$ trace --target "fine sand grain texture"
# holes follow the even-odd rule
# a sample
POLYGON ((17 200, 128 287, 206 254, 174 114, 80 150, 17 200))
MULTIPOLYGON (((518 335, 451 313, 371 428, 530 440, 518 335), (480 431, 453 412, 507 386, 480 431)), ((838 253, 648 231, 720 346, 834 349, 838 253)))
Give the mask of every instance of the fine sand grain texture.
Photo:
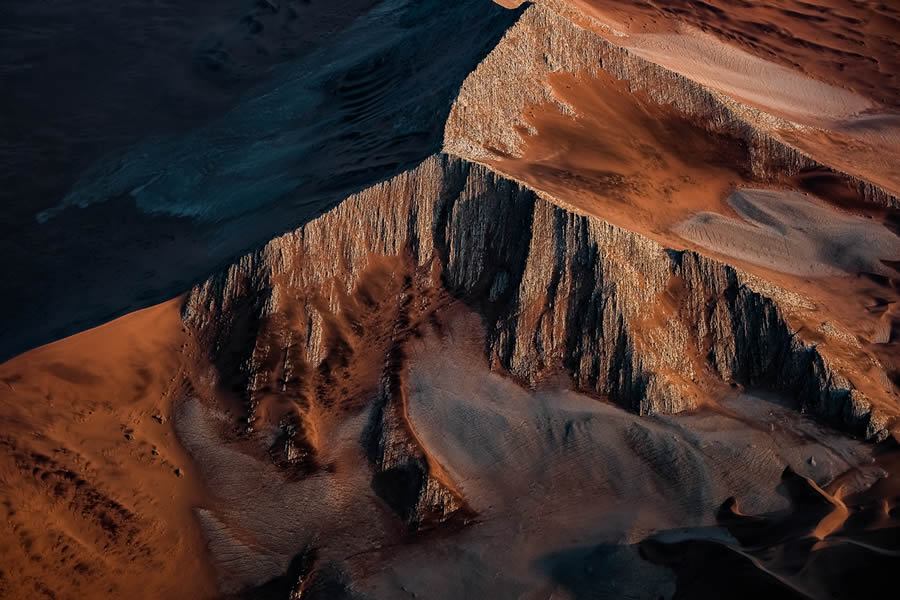
POLYGON ((228 435, 230 417, 190 395, 182 400, 177 419, 180 435, 212 492, 207 504, 196 513, 208 538, 223 590, 257 589, 286 571, 298 551, 314 547, 318 562, 337 565, 357 593, 369 598, 393 598, 402 593, 437 599, 555 595, 578 598, 585 594, 614 597, 623 590, 641 597, 671 597, 677 584, 670 571, 644 561, 637 550, 642 539, 655 533, 691 527, 684 539, 711 538, 733 545, 736 538, 716 525, 716 509, 731 496, 740 497, 742 510, 765 514, 791 506, 776 488, 786 465, 821 486, 842 476, 847 490, 864 491, 885 474, 882 468, 871 463, 871 446, 836 434, 782 406, 778 397, 733 394, 717 408, 690 415, 644 419, 594 398, 570 392, 562 379, 532 392, 489 370, 480 352, 483 342, 479 317, 457 307, 440 329, 411 342, 399 379, 407 382, 399 393, 405 400, 408 425, 430 460, 464 496, 477 516, 461 529, 443 527, 408 538, 402 537, 391 514, 372 491, 369 467, 359 444, 369 418, 368 408, 327 432, 320 459, 331 466, 306 478, 290 478, 262 458, 271 434, 261 429, 256 442, 228 435))
MULTIPOLYGON (((379 409, 376 393, 363 393, 355 406, 334 406, 316 422, 316 469, 284 469, 270 453, 280 429, 262 419, 254 430, 240 430, 233 394, 216 383, 192 336, 182 331, 177 299, 34 351, 2 365, 3 508, 14 533, 0 544, 4 592, 10 597, 103 598, 124 593, 133 598, 264 598, 270 590, 292 589, 295 565, 308 559, 326 588, 367 598, 394 598, 404 594, 447 600, 463 597, 617 597, 622 593, 669 598, 685 585, 666 548, 674 543, 721 545, 738 549, 748 532, 716 518, 718 507, 737 496, 742 513, 776 515, 784 535, 761 538, 775 547, 812 535, 830 545, 847 536, 894 548, 876 537, 895 525, 893 489, 883 477, 896 467, 879 459, 872 445, 843 436, 788 408, 791 399, 728 390, 718 402, 690 415, 642 417, 571 390, 563 377, 528 390, 487 366, 481 317, 458 304, 446 306, 391 356, 392 401, 401 402, 400 418, 435 473, 465 499, 473 517, 459 525, 445 523, 410 536, 373 486, 373 468, 365 441, 379 409), (834 510, 793 522, 779 484, 787 466, 812 490, 824 489, 834 510), (886 515, 863 526, 849 521, 871 497, 880 499, 886 515), (655 540, 648 555, 641 545, 649 535, 655 540)), ((753 577, 766 577, 787 567, 769 560, 753 577)), ((808 547, 793 547, 791 563, 808 560, 808 547)), ((852 543, 840 555, 856 560, 860 553, 852 543)), ((358 360, 382 363, 386 358, 374 353, 358 360)), ((805 574, 789 584, 802 585, 805 574)))
POLYGON ((620 41, 636 54, 668 69, 682 74, 702 85, 713 88, 741 102, 786 119, 805 125, 825 125, 851 118, 875 107, 872 101, 851 91, 814 79, 801 71, 784 66, 723 42, 711 35, 695 29, 683 28, 680 33, 655 33, 634 35, 620 41))
POLYGON ((0 366, 0 512, 5 525, 0 540, 0 595, 9 599, 40 598, 210 598, 216 593, 213 572, 207 558, 206 545, 191 507, 202 502, 206 491, 192 462, 177 441, 173 425, 173 399, 181 395, 181 356, 185 338, 179 316, 180 300, 173 300, 22 355, 0 366))
POLYGON ((679 222, 694 212, 704 210, 729 211, 723 200, 729 191, 747 178, 741 166, 747 159, 746 149, 735 139, 713 135, 672 108, 658 104, 642 91, 631 92, 627 82, 618 81, 603 70, 593 76, 583 73, 552 73, 548 79, 554 98, 570 110, 564 111, 555 103, 528 105, 523 112, 523 119, 533 133, 523 135, 523 150, 519 156, 505 155, 491 162, 495 168, 582 211, 628 229, 664 236, 672 223, 679 222))
POLYGON ((900 190, 900 177, 896 174, 900 152, 900 114, 894 109, 886 109, 853 91, 814 78, 800 69, 790 68, 748 52, 697 29, 684 26, 676 33, 654 33, 633 35, 616 41, 636 54, 750 107, 783 120, 767 126, 774 135, 821 162, 879 184, 896 193, 900 190))
MULTIPOLYGON (((762 179, 750 170, 751 157, 743 140, 710 130, 710 124, 697 121, 668 104, 661 104, 642 90, 632 90, 628 81, 618 81, 602 69, 594 73, 555 71, 536 84, 549 90, 549 99, 525 104, 519 116, 522 125, 510 124, 521 140, 521 147, 512 153, 499 151, 490 137, 482 144, 495 157, 487 161, 493 168, 547 194, 554 202, 646 236, 674 250, 693 249, 733 265, 796 295, 791 316, 794 327, 812 332, 833 327, 851 337, 877 344, 860 346, 860 355, 842 357, 845 363, 868 373, 871 352, 890 374, 900 372, 896 343, 900 322, 895 314, 898 297, 896 210, 872 206, 828 168, 802 170, 792 176, 780 169, 762 179), (795 219, 798 238, 817 238, 808 251, 820 254, 806 260, 819 266, 799 266, 792 256, 780 256, 774 247, 757 248, 761 231, 757 226, 729 230, 728 244, 749 248, 750 254, 731 252, 677 233, 677 227, 700 214, 718 214, 717 219, 741 218, 727 198, 738 188, 754 189, 763 184, 791 199, 801 189, 821 199, 808 205, 820 209, 795 219), (809 217, 814 231, 807 233, 801 219, 809 217), (768 255, 767 260, 752 260, 754 253, 768 255), (860 248, 852 244, 866 240, 860 248)), ((829 140, 828 157, 852 162, 836 137, 819 132, 804 139, 829 140)), ((892 389, 894 384, 876 374, 873 389, 892 389)), ((896 162, 893 153, 871 151, 882 161, 896 162)), ((878 172, 889 177, 900 170, 883 169, 878 172)))
POLYGON ((753 2, 669 0, 544 0, 549 4, 569 4, 597 22, 613 24, 616 31, 628 35, 647 33, 671 33, 687 25, 707 32, 722 42, 764 59, 807 74, 814 79, 850 90, 889 109, 900 109, 900 83, 896 75, 900 70, 900 44, 895 33, 900 29, 900 8, 894 3, 871 0, 766 0, 753 2))
MULTIPOLYGON (((447 598, 516 596, 577 598, 668 597, 683 583, 639 560, 636 546, 649 532, 685 530, 685 539, 713 539, 728 547, 736 542, 728 531, 717 527, 716 510, 730 495, 740 497, 743 510, 754 513, 787 509, 791 504, 775 489, 787 465, 822 485, 849 471, 847 487, 865 490, 885 474, 880 466, 870 464, 870 449, 830 433, 778 404, 777 398, 737 394, 714 411, 663 418, 640 418, 555 385, 529 392, 479 366, 477 324, 463 319, 450 327, 444 340, 429 336, 411 352, 409 414, 411 424, 432 454, 456 481, 479 515, 477 522, 456 535, 425 546, 404 548, 384 572, 365 581, 383 596, 391 581, 422 597, 447 598), (460 575, 459 560, 467 567, 460 575)), ((790 539, 802 539, 810 532, 802 522, 786 530, 790 539)))
POLYGON ((877 221, 841 212, 817 199, 799 193, 774 190, 740 189, 729 196, 728 202, 738 218, 708 212, 697 214, 674 228, 678 234, 704 248, 778 271, 805 277, 821 277, 831 275, 869 273, 888 277, 894 272, 886 263, 900 255, 900 238, 877 221))
POLYGON ((608 40, 612 44, 690 80, 737 104, 735 108, 761 130, 818 161, 876 184, 896 195, 900 190, 896 157, 900 155, 900 129, 898 125, 897 48, 893 33, 900 24, 900 13, 888 6, 843 1, 808 3, 787 0, 726 7, 672 0, 657 3, 575 0, 541 0, 537 4, 608 40))

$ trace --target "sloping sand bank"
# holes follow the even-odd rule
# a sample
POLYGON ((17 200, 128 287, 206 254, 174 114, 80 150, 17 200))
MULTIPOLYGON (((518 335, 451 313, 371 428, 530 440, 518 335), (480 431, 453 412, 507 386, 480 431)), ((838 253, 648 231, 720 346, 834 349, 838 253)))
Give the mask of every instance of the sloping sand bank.
POLYGON ((871 273, 886 276, 892 275, 894 271, 884 263, 900 257, 900 238, 881 224, 871 219, 843 213, 815 198, 792 191, 754 189, 742 189, 732 193, 727 202, 739 218, 708 212, 697 214, 677 226, 674 230, 684 238, 704 248, 778 271, 805 277, 819 277, 844 274, 871 273))

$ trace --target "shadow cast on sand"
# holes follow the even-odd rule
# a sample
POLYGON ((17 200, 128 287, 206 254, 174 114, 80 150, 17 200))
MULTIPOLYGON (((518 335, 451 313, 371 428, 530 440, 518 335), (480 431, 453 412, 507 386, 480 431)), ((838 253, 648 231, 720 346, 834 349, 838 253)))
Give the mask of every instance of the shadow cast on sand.
MULTIPOLYGON (((734 497, 725 500, 715 517, 723 533, 717 539, 702 531, 685 530, 662 532, 639 543, 640 555, 650 562, 670 568, 677 574, 677 588, 673 598, 781 598, 788 599, 853 598, 877 596, 894 586, 894 575, 900 564, 900 515, 896 491, 877 484, 866 490, 843 497, 840 479, 829 486, 830 493, 787 467, 779 488, 791 501, 790 509, 760 516, 742 514, 734 497)), ((891 439, 880 446, 877 459, 884 467, 898 459, 897 441, 891 439)))
MULTIPOLYGON (((6 257, 0 273, 8 291, 0 301, 0 308, 7 317, 0 331, 0 360, 176 295, 229 260, 322 214, 347 196, 410 167, 440 149, 444 122, 461 83, 520 14, 485 0, 454 2, 378 2, 308 53, 269 67, 265 79, 245 91, 216 117, 191 121, 84 147, 92 158, 73 174, 54 169, 23 182, 12 161, 43 156, 62 142, 37 136, 24 146, 14 128, 2 149, 23 147, 2 157, 0 188, 12 194, 0 231, 0 249, 6 257)), ((81 139, 85 124, 77 120, 61 124, 61 136, 81 139)), ((138 103, 128 119, 139 121, 158 106, 138 103)), ((118 38, 103 36, 96 41, 115 53, 118 38)), ((30 96, 27 81, 17 95, 24 103, 30 96)), ((31 117, 39 121, 46 116, 39 111, 31 117)), ((90 70, 88 59, 77 68, 90 70)))

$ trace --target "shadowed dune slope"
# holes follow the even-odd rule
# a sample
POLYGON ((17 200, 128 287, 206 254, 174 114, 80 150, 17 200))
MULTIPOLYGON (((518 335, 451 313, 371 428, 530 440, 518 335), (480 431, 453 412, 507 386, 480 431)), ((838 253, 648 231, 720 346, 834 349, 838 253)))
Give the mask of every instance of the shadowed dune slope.
POLYGON ((444 120, 461 82, 518 16, 486 0, 426 1, 256 3, 249 0, 243 8, 220 6, 211 14, 191 16, 187 8, 156 16, 164 7, 104 12, 99 3, 19 7, 3 26, 2 59, 22 71, 9 74, 15 92, 3 96, 0 186, 5 202, 0 224, 0 278, 7 282, 0 304, 0 357, 4 358, 173 296, 232 258, 327 211, 344 197, 412 166, 439 148, 444 120), (71 47, 67 13, 83 10, 71 27, 97 29, 95 45, 71 47), (72 93, 72 106, 55 107, 74 83, 84 84, 85 97, 72 93), (132 35, 135 22, 147 20, 146 38, 132 35), (66 71, 59 88, 46 89, 56 72, 66 71))

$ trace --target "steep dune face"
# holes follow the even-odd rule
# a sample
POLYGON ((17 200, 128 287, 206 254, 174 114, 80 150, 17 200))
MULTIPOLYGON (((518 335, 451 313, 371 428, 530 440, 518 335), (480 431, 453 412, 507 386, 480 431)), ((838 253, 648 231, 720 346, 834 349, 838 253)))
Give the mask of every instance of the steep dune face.
MULTIPOLYGON (((894 237, 897 199, 884 175, 897 172, 895 154, 879 146, 867 146, 888 164, 877 167, 878 184, 864 180, 873 165, 852 154, 857 144, 843 145, 831 129, 820 138, 835 141, 834 151, 812 156, 803 145, 793 146, 793 139, 817 140, 821 131, 766 112, 720 90, 642 57, 632 38, 616 36, 597 24, 602 22, 561 2, 545 2, 528 8, 519 22, 466 80, 448 120, 444 147, 458 154, 485 163, 572 208, 647 236, 671 249, 699 251, 804 296, 812 308, 802 312, 796 324, 812 331, 834 327, 861 341, 883 366, 873 373, 878 388, 892 389, 889 379, 900 369, 891 332, 900 326, 892 307, 898 302, 894 237), (678 228, 703 213, 727 222, 736 214, 726 200, 738 187, 794 190, 816 196, 808 201, 831 205, 817 217, 829 234, 820 248, 840 246, 841 224, 860 216, 872 258, 832 276, 811 280, 779 261, 764 260, 768 247, 750 244, 750 253, 726 252, 724 246, 706 243, 678 228), (514 73, 509 86, 495 86, 490 82, 514 73), (849 160, 853 175, 840 172, 849 160)), ((733 71, 764 93, 769 79, 733 71)), ((784 245, 789 218, 779 228, 774 244, 784 245)), ((857 366, 868 371, 868 359, 857 366)))
MULTIPOLYGON (((385 358, 364 347, 351 362, 382 361, 390 381, 358 395, 356 407, 321 418, 315 465, 296 468, 268 450, 285 442, 279 429, 258 419, 251 434, 236 425, 239 413, 228 391, 215 383, 215 366, 205 362, 203 339, 181 328, 177 301, 132 315, 8 362, 0 370, 10 392, 3 396, 3 417, 11 424, 2 442, 12 449, 1 495, 17 537, 4 540, 2 589, 8 597, 103 597, 120 592, 136 597, 292 598, 390 598, 408 592, 435 598, 502 596, 512 593, 616 594, 623 590, 669 598, 680 586, 671 571, 642 560, 671 564, 671 551, 644 552, 641 540, 650 532, 667 531, 653 541, 700 553, 704 544, 784 543, 784 536, 744 541, 753 531, 746 522, 726 523, 733 535, 715 530, 715 508, 735 494, 746 512, 776 514, 782 531, 803 533, 809 518, 793 524, 774 485, 785 463, 820 485, 840 479, 848 505, 893 496, 879 464, 872 464, 872 446, 842 436, 803 417, 774 398, 737 395, 692 415, 643 417, 570 390, 567 381, 544 381, 538 390, 527 390, 488 365, 482 316, 452 300, 424 319, 392 323, 394 350, 385 358), (419 493, 396 476, 412 463, 427 467, 428 482, 419 493), (146 369, 148 385, 137 391, 124 420, 121 398, 133 381, 132 368, 146 369), (445 521, 433 509, 464 499, 465 507, 445 521), (32 526, 35 507, 54 518, 38 531, 32 526), (59 420, 59 401, 76 410, 74 422, 59 420), (371 461, 372 440, 384 458, 371 461), (385 418, 385 404, 403 409, 385 418), (412 515, 432 516, 410 527, 412 515), (59 557, 59 572, 44 566, 59 557), (381 497, 387 478, 391 495, 381 497)), ((885 512, 882 519, 837 526, 836 533, 879 545, 897 521, 885 512)), ((371 294, 389 304, 422 305, 421 296, 371 294)), ((848 543, 825 536, 829 548, 848 543)), ((878 513, 873 507, 851 510, 856 514, 878 513)), ((816 565, 835 553, 816 553, 816 565)), ((851 546, 843 557, 860 556, 851 546)))
MULTIPOLYGON (((833 479, 818 469, 840 471, 855 463, 853 442, 826 442, 821 431, 786 408, 746 394, 725 400, 717 409, 673 417, 637 417, 550 384, 530 393, 496 374, 486 375, 470 345, 479 346, 478 327, 464 319, 447 324, 443 340, 428 335, 412 349, 410 365, 410 420, 436 456, 461 485, 481 519, 458 536, 477 566, 528 581, 523 563, 534 565, 554 582, 543 589, 569 597, 746 597, 757 584, 778 598, 800 589, 800 597, 827 597, 832 589, 853 596, 852 589, 876 589, 898 562, 891 536, 896 534, 897 520, 886 515, 898 505, 891 493, 870 488, 871 481, 896 458, 889 451, 864 460, 865 467, 851 467, 823 490, 818 484, 833 479), (857 584, 839 568, 839 561, 852 561, 864 583, 857 584), (717 511, 719 499, 728 494, 738 497, 742 512, 766 517, 738 516, 733 497, 717 511), (676 576, 649 568, 637 555, 674 569, 676 576), (630 545, 647 528, 662 532, 646 541, 630 545), (512 522, 521 524, 497 539, 490 534, 512 522), (779 493, 772 495, 760 482, 780 483, 779 493), (776 471, 780 464, 790 465, 781 478, 776 471), (730 578, 740 573, 741 587, 730 578), (853 550, 860 541, 868 547, 853 550), (822 441, 830 450, 815 446, 822 441)), ((476 569, 468 584, 487 584, 476 569)))
POLYGON ((350 373, 360 348, 392 342, 394 323, 408 328, 413 314, 423 320, 434 302, 448 295, 461 299, 483 314, 488 328, 486 352, 495 366, 530 384, 561 371, 571 376, 579 389, 610 396, 615 402, 643 413, 674 412, 697 406, 716 389, 716 380, 789 391, 801 406, 870 437, 883 437, 896 401, 890 385, 853 372, 856 385, 833 369, 827 355, 851 352, 864 361, 865 351, 835 336, 826 343, 802 341, 805 334, 790 326, 785 313, 802 310, 802 299, 745 273, 689 251, 671 252, 647 239, 592 218, 573 214, 482 167, 441 155, 396 178, 349 199, 336 210, 250 255, 223 274, 193 289, 185 303, 185 320, 207 344, 226 375, 239 371, 237 387, 244 395, 250 424, 301 376, 326 366, 350 373), (386 310, 394 317, 373 322, 371 315, 386 310), (355 224, 352 236, 338 233, 349 221, 355 224), (887 413, 876 416, 867 394, 887 413))
MULTIPOLYGON (((864 373, 853 367, 864 360, 878 364, 850 335, 817 333, 789 324, 810 307, 804 297, 692 251, 671 251, 633 232, 576 214, 487 169, 451 156, 434 156, 415 169, 345 200, 337 209, 246 257, 225 273, 194 288, 184 303, 184 320, 202 347, 209 348, 210 380, 226 383, 237 399, 218 425, 257 441, 245 452, 272 456, 306 499, 320 476, 342 480, 336 454, 364 449, 374 498, 365 494, 359 482, 333 484, 354 500, 349 505, 371 507, 381 516, 377 522, 366 522, 355 509, 338 513, 359 526, 354 543, 320 537, 322 555, 339 565, 355 586, 381 597, 401 581, 408 588, 444 581, 434 568, 429 579, 408 571, 435 551, 446 552, 445 544, 463 543, 481 569, 491 554, 478 532, 492 505, 519 485, 478 469, 485 459, 516 472, 524 466, 470 437, 474 424, 495 418, 471 416, 478 402, 468 407, 446 404, 446 389, 465 395, 462 374, 434 381, 423 374, 441 370, 429 360, 460 361, 448 349, 421 350, 419 339, 484 328, 483 337, 472 333, 465 356, 483 355, 496 376, 513 376, 491 397, 502 397, 523 383, 532 388, 564 385, 607 398, 643 416, 711 406, 721 411, 727 383, 780 392, 789 406, 876 441, 887 437, 896 415, 896 397, 882 367, 864 373), (408 551, 378 552, 378 560, 392 565, 390 581, 374 574, 369 560, 347 559, 385 532, 375 523, 398 521, 401 532, 434 532, 408 551), (474 311, 473 325, 454 326, 453 313, 474 311), (301 449, 294 464, 281 460, 285 448, 301 449), (480 448, 491 458, 459 455, 480 448), (458 431, 459 441, 448 442, 447 431, 458 431), (462 525, 466 532, 438 541, 462 525), (445 403, 424 399, 438 393, 445 403)), ((277 559, 262 572, 274 576, 291 555, 282 542, 268 542, 269 532, 243 522, 241 507, 205 527, 227 558, 248 534, 277 559)), ((488 593, 527 582, 535 574, 505 567, 511 579, 491 587, 477 577, 463 579, 453 593, 488 593)), ((605 555, 608 569, 635 567, 635 548, 605 555)), ((699 504, 698 523, 705 524, 722 498, 718 491, 699 504)), ((547 546, 525 537, 521 564, 531 564, 547 546)), ((662 591, 672 584, 657 573, 641 583, 662 591)), ((564 572, 550 571, 578 589, 596 588, 597 582, 570 582, 564 572)), ((220 459, 217 450, 199 461, 211 469, 220 459)), ((646 451, 648 439, 633 440, 634 452, 646 451)), ((239 550, 249 565, 258 550, 239 550)), ((640 527, 659 528, 667 521, 650 520, 640 527)), ((758 414, 741 417, 759 428, 758 414)), ((877 474, 861 475, 864 489, 877 474)), ((290 529, 304 531, 302 519, 290 529)))
POLYGON ((158 3, 122 2, 114 12, 105 3, 64 1, 49 4, 11 5, 4 10, 4 43, 0 49, 5 91, 0 112, 3 136, 0 146, 0 177, 4 183, 0 198, 19 209, 29 207, 28 217, 52 205, 65 193, 80 171, 105 154, 137 142, 145 136, 166 134, 200 125, 227 112, 249 87, 272 78, 277 67, 326 45, 330 34, 342 29, 374 6, 375 0, 340 0, 328 3, 309 3, 297 0, 269 3, 236 0, 214 3, 184 3, 165 0, 158 3))

